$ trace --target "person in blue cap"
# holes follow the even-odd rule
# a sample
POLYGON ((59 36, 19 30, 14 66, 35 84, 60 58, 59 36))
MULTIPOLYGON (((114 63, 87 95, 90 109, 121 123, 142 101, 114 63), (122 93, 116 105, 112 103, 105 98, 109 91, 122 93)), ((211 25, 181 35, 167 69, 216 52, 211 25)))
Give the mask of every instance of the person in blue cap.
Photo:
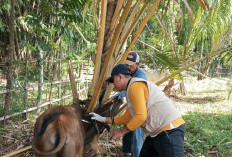
MULTIPOLYGON (((125 154, 126 155, 134 157, 139 157, 140 150, 141 150, 144 139, 144 133, 142 129, 141 128, 137 128, 137 129, 124 135, 123 138, 123 143, 122 150, 125 154)), ((135 52, 130 52, 128 55, 126 60, 125 63, 127 65, 131 72, 131 76, 141 78, 147 80, 147 76, 145 72, 140 68, 139 67, 140 63, 140 59, 139 55, 135 52)), ((117 99, 122 98, 126 96, 126 91, 121 91, 121 92, 115 95, 110 98, 105 102, 102 104, 105 105, 110 103, 115 99, 117 99)))
POLYGON ((167 97, 163 91, 158 88, 155 84, 149 81, 139 78, 133 77, 132 79, 130 69, 124 64, 118 64, 112 69, 111 76, 106 80, 110 83, 113 83, 117 91, 126 91, 127 108, 124 114, 119 116, 111 117, 103 117, 100 115, 93 112, 89 114, 93 116, 90 118, 104 123, 118 125, 125 125, 122 129, 112 131, 111 134, 114 139, 119 138, 123 136, 128 133, 133 131, 140 127, 142 128, 146 135, 146 137, 139 155, 139 157, 184 157, 184 125, 185 121, 183 120, 181 115, 177 109, 174 103, 167 97))

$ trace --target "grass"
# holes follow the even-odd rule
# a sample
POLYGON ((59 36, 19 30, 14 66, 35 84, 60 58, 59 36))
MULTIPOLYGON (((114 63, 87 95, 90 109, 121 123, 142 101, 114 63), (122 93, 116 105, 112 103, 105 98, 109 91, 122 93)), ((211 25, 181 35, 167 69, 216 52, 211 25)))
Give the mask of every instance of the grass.
POLYGON ((218 156, 225 157, 232 156, 232 101, 226 100, 228 92, 226 85, 226 79, 206 79, 201 81, 197 81, 196 78, 191 77, 187 77, 185 80, 185 86, 188 93, 184 96, 179 96, 180 99, 174 100, 178 108, 182 114, 186 122, 185 127, 185 146, 186 156, 218 156))
POLYGON ((232 115, 230 114, 220 114, 210 113, 194 112, 190 112, 183 116, 186 121, 185 144, 185 149, 187 153, 186 154, 190 156, 192 155, 195 156, 203 156, 201 155, 207 156, 211 155, 230 156, 232 155, 232 122, 231 124, 232 119, 232 115))
MULTIPOLYGON (((178 108, 186 122, 185 127, 185 139, 184 143, 185 151, 185 156, 190 157, 209 157, 213 156, 218 157, 232 157, 232 101, 226 100, 228 92, 226 84, 227 79, 222 78, 206 79, 198 82, 196 77, 187 76, 189 77, 184 78, 185 87, 188 93, 185 96, 178 94, 179 99, 173 99, 178 108)), ((97 157, 109 156, 109 154, 104 153, 105 155, 102 154, 97 157)), ((117 146, 119 148, 121 147, 121 143, 119 141, 117 146)), ((165 84, 159 87, 163 89, 165 84)))

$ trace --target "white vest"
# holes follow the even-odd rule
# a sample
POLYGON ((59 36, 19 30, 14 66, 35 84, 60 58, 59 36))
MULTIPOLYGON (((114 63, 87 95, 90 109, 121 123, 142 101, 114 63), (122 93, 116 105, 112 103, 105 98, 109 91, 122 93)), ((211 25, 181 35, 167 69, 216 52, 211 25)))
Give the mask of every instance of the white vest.
POLYGON ((148 100, 146 101, 147 113, 147 118, 145 122, 141 126, 146 134, 149 135, 153 135, 158 131, 168 124, 181 117, 181 116, 173 102, 153 83, 140 78, 132 78, 127 88, 126 95, 126 97, 129 109, 131 115, 134 116, 134 110, 132 106, 131 102, 129 98, 129 90, 130 86, 132 83, 137 81, 142 82, 146 82, 148 89, 149 94, 148 96, 148 100))

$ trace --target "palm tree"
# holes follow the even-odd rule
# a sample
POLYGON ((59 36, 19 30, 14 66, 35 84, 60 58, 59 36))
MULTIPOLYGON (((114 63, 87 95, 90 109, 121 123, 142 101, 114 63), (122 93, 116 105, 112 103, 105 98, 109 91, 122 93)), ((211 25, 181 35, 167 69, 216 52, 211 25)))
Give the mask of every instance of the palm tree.
MULTIPOLYGON (((115 64, 124 62, 128 54, 152 15, 159 24, 160 25, 159 30, 163 31, 163 46, 159 53, 155 52, 155 56, 159 56, 160 61, 165 61, 167 67, 172 69, 172 73, 163 79, 156 82, 158 85, 179 74, 190 67, 194 66, 207 59, 211 59, 220 54, 231 50, 231 47, 223 49, 219 48, 209 51, 202 50, 203 56, 192 60, 192 55, 196 55, 200 51, 194 52, 196 43, 200 43, 198 39, 206 39, 206 37, 202 37, 204 30, 208 36, 208 27, 217 19, 210 19, 215 13, 214 6, 220 5, 213 1, 209 4, 207 0, 200 0, 188 2, 185 0, 182 2, 170 1, 149 0, 144 2, 128 0, 129 1, 118 0, 107 2, 104 0, 97 4, 93 1, 89 2, 96 8, 99 8, 100 13, 99 26, 97 22, 98 33, 98 37, 94 75, 90 92, 90 103, 86 112, 96 111, 95 112, 100 113, 104 116, 111 116, 106 111, 110 110, 107 108, 102 108, 101 103, 109 97, 112 90, 112 85, 107 86, 104 81, 111 71, 115 64), (126 41, 130 41, 125 52, 121 51, 126 41), (156 10, 157 6, 159 9, 156 10), (208 10, 207 12, 203 10, 208 10)), ((92 137, 91 134, 96 131, 89 126, 87 133, 89 142, 92 137)), ((104 129, 104 125, 97 124, 103 127, 98 127, 100 132, 104 129)), ((114 114, 118 114, 117 110, 113 108, 114 114)), ((228 29, 223 34, 228 33, 228 29)), ((97 14, 93 16, 97 18, 97 14)))
MULTIPOLYGON (((209 10, 209 3, 205 0, 203 1, 199 0, 190 5, 187 1, 183 0, 183 3, 178 3, 175 1, 162 1, 156 0, 155 2, 151 1, 142 2, 138 1, 132 3, 132 0, 124 1, 119 0, 117 1, 112 1, 107 3, 103 0, 99 5, 101 12, 98 36, 98 42, 96 55, 95 68, 93 80, 90 93, 91 97, 90 104, 88 107, 87 112, 93 111, 100 113, 98 109, 101 109, 101 103, 108 98, 112 90, 112 85, 108 86, 104 84, 104 81, 111 71, 113 66, 119 62, 123 63, 125 61, 126 57, 136 41, 155 9, 159 6, 159 10, 156 11, 155 16, 160 25, 160 27, 167 39, 169 47, 161 51, 160 56, 165 56, 161 53, 170 50, 172 58, 180 65, 176 67, 168 67, 174 69, 173 73, 163 79, 158 81, 157 84, 160 84, 192 66, 193 66, 211 57, 214 57, 219 54, 232 49, 214 50, 209 54, 204 57, 192 62, 189 57, 192 53, 196 39, 200 33, 202 29, 208 27, 203 23, 207 17, 201 17, 197 14, 199 9, 202 16, 205 12, 201 9, 209 10), (137 29, 135 29, 128 47, 125 52, 120 51, 129 37, 139 20, 141 20, 137 29), (189 24, 189 20, 185 21, 186 17, 193 23, 189 26, 189 33, 184 32, 184 21, 189 24), (184 38, 187 39, 186 42, 179 44, 180 50, 177 50, 176 43, 180 42, 184 35, 181 36, 181 32, 186 33, 184 38), (170 23, 164 23, 164 18, 169 18, 170 23), (178 33, 175 35, 175 30, 172 25, 175 25, 178 33), (195 6, 193 11, 190 6, 195 6), (180 16, 181 20, 177 20, 180 16), (174 3, 175 8, 172 7, 174 3), (202 22, 200 26, 197 25, 202 22), (183 14, 183 10, 186 9, 183 14), (173 20, 173 15, 175 15, 173 20)), ((104 113, 103 116, 109 116, 109 113, 104 113)), ((98 4, 94 4, 94 6, 98 6, 98 4)), ((209 15, 210 17, 211 9, 210 11, 209 15)))

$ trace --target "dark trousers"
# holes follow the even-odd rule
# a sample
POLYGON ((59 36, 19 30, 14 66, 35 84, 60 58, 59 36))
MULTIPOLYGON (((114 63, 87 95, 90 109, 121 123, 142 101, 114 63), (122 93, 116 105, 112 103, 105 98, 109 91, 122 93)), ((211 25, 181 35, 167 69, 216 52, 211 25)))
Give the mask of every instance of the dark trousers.
POLYGON ((138 128, 132 132, 128 133, 123 136, 123 152, 126 153, 131 153, 132 155, 132 157, 139 157, 140 151, 142 147, 144 139, 144 131, 140 127, 138 128))
POLYGON ((130 132, 124 135, 122 140, 123 144, 122 143, 123 148, 122 146, 122 151, 125 153, 131 153, 131 147, 132 137, 131 139, 133 132, 130 132))
POLYGON ((148 136, 146 138, 142 147, 142 149, 140 153, 140 157, 184 157, 184 125, 182 125, 172 130, 170 130, 161 132, 161 133, 154 137, 148 136))

